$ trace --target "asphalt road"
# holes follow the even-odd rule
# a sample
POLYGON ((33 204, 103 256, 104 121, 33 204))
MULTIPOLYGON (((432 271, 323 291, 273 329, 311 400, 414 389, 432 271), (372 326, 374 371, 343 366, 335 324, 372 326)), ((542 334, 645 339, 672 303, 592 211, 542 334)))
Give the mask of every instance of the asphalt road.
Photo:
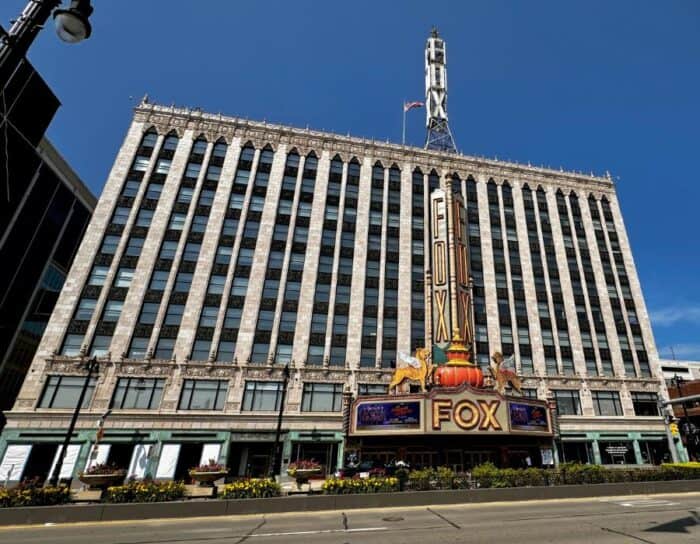
POLYGON ((111 522, 0 528, 0 544, 154 544, 167 543, 190 544, 262 544, 292 543, 317 544, 333 543, 348 544, 440 543, 579 544, 649 544, 700 543, 700 493, 684 494, 508 503, 379 509, 239 516, 120 522, 111 522))

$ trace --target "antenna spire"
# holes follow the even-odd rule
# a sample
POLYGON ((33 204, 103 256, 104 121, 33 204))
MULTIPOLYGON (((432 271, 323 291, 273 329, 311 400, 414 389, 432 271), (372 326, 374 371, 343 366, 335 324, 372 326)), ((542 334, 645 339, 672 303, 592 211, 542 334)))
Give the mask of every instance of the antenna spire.
POLYGON ((446 50, 444 40, 439 37, 437 28, 433 27, 431 34, 427 41, 425 52, 426 118, 427 135, 425 149, 437 150, 457 153, 457 151, 451 131, 448 124, 447 111, 447 85, 446 62, 446 50))

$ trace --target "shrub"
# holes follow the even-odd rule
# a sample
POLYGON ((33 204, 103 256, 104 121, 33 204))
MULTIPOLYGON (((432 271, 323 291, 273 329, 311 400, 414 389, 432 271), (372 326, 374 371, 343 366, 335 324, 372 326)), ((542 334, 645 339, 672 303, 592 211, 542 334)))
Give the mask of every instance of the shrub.
POLYGON ((236 481, 232 483, 224 485, 219 492, 220 497, 226 499, 240 499, 253 498, 276 497, 281 494, 281 487, 277 482, 269 478, 263 479, 248 479, 236 481))
POLYGON ((390 492, 399 491, 399 480, 395 477, 371 477, 366 479, 353 478, 349 479, 334 478, 330 478, 325 481, 322 486, 324 493, 328 495, 390 492))
POLYGON ((5 507, 42 506, 65 504, 71 501, 71 495, 70 490, 67 486, 51 487, 42 487, 35 482, 24 482, 9 490, 0 486, 0 508, 5 507))
POLYGON ((183 482, 156 482, 145 480, 143 481, 132 481, 124 485, 108 487, 103 497, 103 502, 116 503, 166 502, 180 499, 184 496, 185 488, 183 482))

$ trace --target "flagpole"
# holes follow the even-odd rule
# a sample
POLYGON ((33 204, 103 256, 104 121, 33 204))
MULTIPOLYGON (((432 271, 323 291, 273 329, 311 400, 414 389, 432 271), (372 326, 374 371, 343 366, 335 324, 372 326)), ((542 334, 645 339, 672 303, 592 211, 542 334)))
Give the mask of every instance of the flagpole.
POLYGON ((406 129, 406 111, 405 100, 402 106, 403 112, 402 137, 402 145, 405 145, 406 129))

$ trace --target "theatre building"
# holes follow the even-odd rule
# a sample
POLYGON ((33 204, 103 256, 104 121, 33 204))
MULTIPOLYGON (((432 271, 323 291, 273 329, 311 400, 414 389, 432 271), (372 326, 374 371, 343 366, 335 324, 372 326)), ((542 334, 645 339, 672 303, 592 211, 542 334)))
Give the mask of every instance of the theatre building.
POLYGON ((137 477, 180 478, 201 461, 215 459, 231 468, 231 476, 263 474, 268 470, 280 406, 282 410, 282 469, 293 460, 315 458, 331 472, 346 461, 346 452, 384 460, 403 455, 415 465, 448 464, 463 470, 489 459, 503 466, 548 463, 550 452, 559 460, 612 464, 658 464, 668 456, 664 422, 655 406, 664 393, 652 331, 612 179, 423 149, 152 104, 145 101, 138 105, 98 204, 0 440, 0 480, 14 482, 29 476, 46 477, 54 464, 87 374, 83 363, 92 356, 98 359, 60 475, 68 479, 93 462, 113 462, 137 477), (441 368, 449 365, 451 347, 461 339, 485 382, 447 386, 441 368), (434 367, 423 394, 419 380, 406 379, 389 394, 388 386, 399 369, 414 368, 411 357, 426 346, 423 363, 434 367), (522 386, 495 393, 488 368, 496 351, 502 353, 522 386), (104 413, 104 434, 94 455, 97 423, 104 413), (281 405, 286 363, 290 372, 285 402, 281 405))

